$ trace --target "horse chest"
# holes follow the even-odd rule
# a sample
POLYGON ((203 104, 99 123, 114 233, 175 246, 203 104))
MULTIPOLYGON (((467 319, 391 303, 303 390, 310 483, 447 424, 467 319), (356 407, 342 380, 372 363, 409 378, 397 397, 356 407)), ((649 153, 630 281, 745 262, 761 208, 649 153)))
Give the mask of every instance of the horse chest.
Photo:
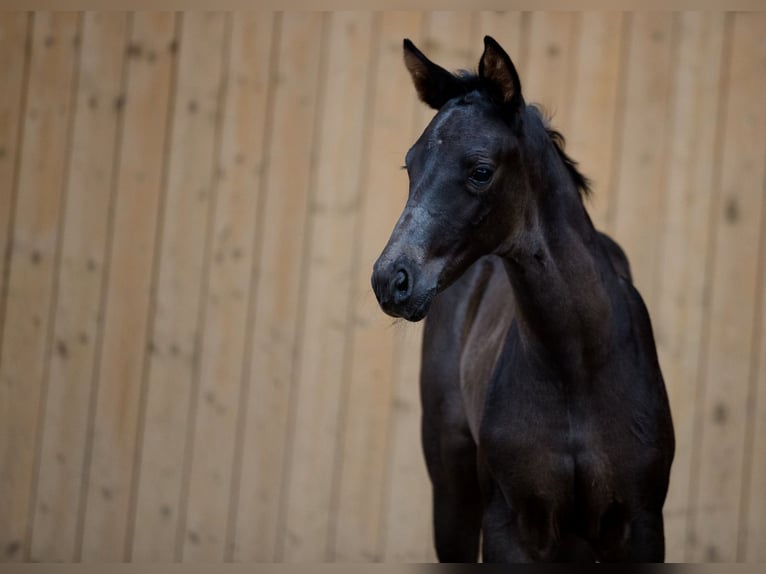
POLYGON ((585 496, 581 490, 613 491, 615 487, 615 460, 618 456, 608 428, 609 423, 599 418, 598 414, 577 401, 572 401, 563 393, 546 396, 508 393, 488 399, 482 423, 481 441, 483 449, 494 466, 508 468, 508 477, 522 489, 528 485, 532 490, 547 491, 554 489, 568 495, 585 496), (502 408, 502 405, 513 405, 513 408, 502 408))
POLYGON ((568 393, 564 384, 533 370, 520 368, 511 361, 500 365, 489 391, 481 427, 481 446, 494 478, 500 485, 509 503, 517 509, 531 508, 530 512, 538 513, 543 509, 560 519, 566 515, 575 516, 582 522, 577 528, 589 532, 598 526, 599 519, 615 500, 623 498, 620 473, 620 446, 614 439, 614 433, 625 435, 625 429, 616 429, 620 425, 605 408, 604 400, 568 393), (525 377, 514 382, 510 377, 525 377))

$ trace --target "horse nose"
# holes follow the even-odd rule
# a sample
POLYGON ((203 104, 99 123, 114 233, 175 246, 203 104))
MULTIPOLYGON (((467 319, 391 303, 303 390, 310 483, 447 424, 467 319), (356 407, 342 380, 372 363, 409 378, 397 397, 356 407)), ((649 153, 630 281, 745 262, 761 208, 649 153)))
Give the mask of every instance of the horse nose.
POLYGON ((376 263, 371 279, 373 290, 382 309, 387 312, 391 312, 407 303, 412 295, 413 287, 413 274, 406 262, 398 262, 392 265, 382 266, 376 263))

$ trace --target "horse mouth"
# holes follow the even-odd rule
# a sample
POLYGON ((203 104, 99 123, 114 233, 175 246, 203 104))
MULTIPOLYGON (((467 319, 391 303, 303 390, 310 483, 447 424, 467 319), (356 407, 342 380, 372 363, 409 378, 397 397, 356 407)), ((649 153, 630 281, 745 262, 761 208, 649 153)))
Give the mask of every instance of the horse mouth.
POLYGON ((429 310, 437 291, 435 288, 426 291, 409 303, 405 309, 401 310, 399 316, 410 322, 418 322, 425 318, 429 310))

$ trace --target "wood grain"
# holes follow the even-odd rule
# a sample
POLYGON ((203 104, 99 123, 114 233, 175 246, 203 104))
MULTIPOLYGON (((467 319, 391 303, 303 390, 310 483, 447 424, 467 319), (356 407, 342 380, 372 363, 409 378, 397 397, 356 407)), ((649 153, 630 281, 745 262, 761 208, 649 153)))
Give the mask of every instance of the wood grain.
POLYGON ((655 309, 654 275, 660 247, 660 230, 665 221, 663 190, 666 166, 669 109, 672 96, 676 55, 674 48, 675 36, 674 15, 658 13, 632 13, 630 17, 630 36, 626 63, 622 128, 616 190, 611 201, 615 216, 614 224, 609 229, 625 251, 631 264, 634 281, 651 314, 655 309))
POLYGON ((35 464, 42 423, 40 409, 45 393, 44 385, 50 330, 50 312, 54 298, 66 175, 69 157, 74 92, 77 82, 80 18, 77 14, 37 13, 34 18, 28 91, 23 126, 11 253, 0 354, 0 502, 0 546, 7 561, 23 560, 29 549, 29 509, 34 496, 35 464))
POLYGON ((683 562, 685 553, 688 523, 688 494, 691 483, 691 453, 694 440, 695 402, 698 391, 700 351, 705 314, 709 307, 705 302, 706 288, 707 250, 710 242, 713 202, 716 192, 717 138, 719 134, 720 86, 722 81, 725 16, 690 13, 681 15, 679 34, 679 61, 668 150, 666 189, 666 223, 662 229, 662 245, 656 282, 659 295, 653 321, 655 339, 672 409, 676 440, 676 450, 665 513, 666 553, 668 561, 683 562))
POLYGON ((2 329, 4 316, 12 234, 14 209, 17 188, 16 181, 21 133, 21 115, 24 108, 32 37, 31 33, 32 15, 20 13, 13 14, 5 13, 0 16, 0 67, 4 72, 4 86, 0 93, 0 230, 0 311, 0 333, 2 329))
POLYGON ((112 202, 116 152, 123 107, 114 105, 123 95, 123 73, 128 30, 128 15, 88 13, 84 16, 80 67, 67 187, 68 192, 63 214, 62 254, 58 272, 58 291, 53 320, 53 340, 48 353, 49 369, 39 472, 35 502, 31 559, 39 561, 73 561, 76 555, 77 529, 90 402, 103 308, 102 295, 110 230, 110 210, 112 202))
POLYGON ((184 531, 183 518, 179 517, 186 474, 190 417, 195 405, 195 375, 199 359, 200 336, 203 328, 200 319, 203 278, 207 274, 209 221, 215 201, 214 179, 218 177, 214 160, 220 111, 225 17, 222 13, 183 14, 170 148, 167 188, 160 241, 156 297, 150 334, 152 352, 148 359, 145 406, 133 536, 132 559, 139 561, 168 561, 179 558, 183 537, 194 543, 198 538, 194 531, 184 531))
POLYGON ((272 79, 274 86, 271 136, 268 146, 268 171, 266 175, 262 240, 256 262, 256 297, 250 319, 252 331, 248 371, 248 400, 243 441, 243 456, 239 486, 233 559, 237 561, 273 561, 277 556, 280 508, 284 476, 291 383, 294 374, 298 336, 300 297, 302 289, 304 240, 309 202, 312 145, 315 137, 316 94, 319 86, 320 56, 323 50, 323 15, 316 13, 285 13, 280 20, 277 64, 272 79))
POLYGON ((753 311, 758 295, 757 259, 763 225, 762 214, 766 148, 763 135, 766 130, 766 109, 762 104, 766 88, 766 45, 762 40, 766 24, 766 15, 736 14, 733 20, 730 58, 725 83, 726 94, 725 123, 722 132, 720 167, 720 201, 716 202, 715 224, 716 228, 711 281, 710 336, 704 352, 704 391, 700 399, 701 435, 695 469, 699 482, 694 492, 690 555, 692 559, 714 562, 736 560, 745 456, 759 458, 763 453, 744 453, 748 407, 750 399, 751 355, 755 350, 753 311))
POLYGON ((227 529, 232 486, 238 417, 245 358, 248 296, 251 289, 255 230, 259 220, 261 174, 264 168, 265 125, 267 121, 267 101, 274 19, 271 14, 242 14, 229 15, 231 40, 227 65, 220 149, 217 159, 216 206, 211 241, 211 258, 206 276, 205 306, 199 365, 196 415, 190 471, 188 497, 181 503, 186 505, 186 531, 197 533, 196 544, 185 537, 183 547, 183 560, 193 562, 221 562, 227 555, 227 529))
POLYGON ((322 107, 317 110, 322 119, 316 146, 317 169, 309 202, 310 222, 307 228, 307 252, 304 256, 304 282, 312 287, 305 291, 305 313, 298 342, 300 353, 294 386, 293 434, 289 449, 289 471, 286 477, 286 508, 283 558, 287 561, 319 561, 327 559, 331 508, 344 384, 346 333, 349 327, 349 318, 355 224, 360 205, 362 168, 367 141, 368 105, 371 95, 369 76, 375 65, 371 44, 376 38, 372 14, 335 12, 329 18, 326 78, 321 99, 322 107))
POLYGON ((626 15, 620 13, 588 12, 579 15, 574 51, 573 74, 569 106, 568 124, 563 134, 566 139, 566 151, 579 165, 580 171, 591 180, 593 194, 587 202, 588 213, 597 229, 606 230, 610 203, 616 192, 613 186, 613 168, 616 156, 616 141, 621 74, 621 67, 624 61, 623 45, 626 15))
POLYGON ((133 497, 136 444, 141 425, 139 418, 144 360, 149 347, 147 336, 150 314, 156 239, 164 181, 166 130, 175 60, 178 44, 175 35, 175 16, 163 13, 135 13, 133 17, 132 31, 128 49, 127 89, 124 96, 113 104, 125 107, 116 185, 114 227, 107 275, 106 300, 103 330, 99 344, 99 360, 86 459, 85 493, 80 521, 80 550, 77 559, 85 561, 122 561, 129 557, 128 544, 129 525, 133 497))

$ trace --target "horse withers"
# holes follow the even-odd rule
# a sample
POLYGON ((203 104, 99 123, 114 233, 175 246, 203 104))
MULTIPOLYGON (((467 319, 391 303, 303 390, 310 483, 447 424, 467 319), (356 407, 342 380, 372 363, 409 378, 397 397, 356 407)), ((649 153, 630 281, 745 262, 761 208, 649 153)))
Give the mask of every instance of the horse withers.
POLYGON ((438 112, 405 156, 410 183, 408 200, 387 244, 373 268, 372 285, 381 308, 390 315, 417 322, 425 317, 421 372, 422 441, 433 492, 435 546, 440 561, 476 561, 481 538, 483 561, 664 561, 663 509, 674 451, 673 425, 647 309, 632 283, 627 259, 617 243, 595 229, 582 202, 589 184, 563 150, 563 138, 549 126, 537 107, 525 104, 517 71, 505 50, 487 36, 477 74, 453 74, 430 61, 408 40, 404 40, 404 59, 420 99, 438 112))

